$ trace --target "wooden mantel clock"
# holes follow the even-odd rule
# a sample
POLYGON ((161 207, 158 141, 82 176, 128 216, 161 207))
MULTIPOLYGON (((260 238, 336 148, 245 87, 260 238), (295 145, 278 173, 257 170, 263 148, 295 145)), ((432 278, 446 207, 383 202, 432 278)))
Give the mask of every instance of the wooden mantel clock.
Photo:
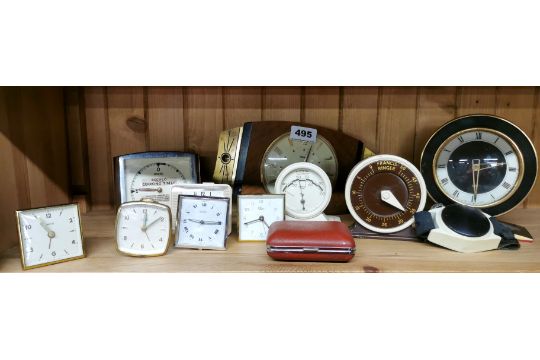
POLYGON ((350 171, 359 161, 374 154, 371 150, 365 147, 362 141, 335 130, 303 123, 276 121, 264 121, 262 122, 247 122, 243 126, 223 131, 220 136, 216 162, 213 178, 216 183, 226 183, 233 186, 235 193, 248 193, 247 188, 253 189, 257 192, 273 193, 276 179, 280 172, 290 164, 301 162, 310 162, 322 168, 330 178, 335 193, 328 209, 332 214, 347 211, 342 199, 347 177, 350 171))

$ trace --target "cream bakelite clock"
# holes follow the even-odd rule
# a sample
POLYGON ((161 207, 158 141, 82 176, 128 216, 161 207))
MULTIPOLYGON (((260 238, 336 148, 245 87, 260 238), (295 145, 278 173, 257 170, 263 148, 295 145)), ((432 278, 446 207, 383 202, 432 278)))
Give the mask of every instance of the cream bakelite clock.
POLYGON ((163 255, 167 252, 171 239, 171 215, 169 207, 149 200, 143 201, 129 202, 121 205, 118 210, 116 224, 116 236, 117 248, 121 253, 132 256, 156 256, 163 255))
POLYGON ((284 220, 285 214, 285 196, 282 194, 269 194, 265 195, 238 195, 238 215, 239 241, 266 241, 268 232, 270 225, 276 221, 280 221, 284 220))
POLYGON ((79 209, 77 204, 63 205, 39 208, 27 210, 21 210, 16 212, 21 250, 21 255, 22 265, 25 270, 42 266, 83 258, 85 255, 83 245, 83 241, 80 220, 79 209))
POLYGON ((228 218, 229 198, 223 198, 200 196, 179 196, 178 225, 176 233, 175 246, 178 247, 198 249, 206 249, 225 250, 226 246, 228 218))
POLYGON ((289 165, 283 169, 277 178, 275 185, 275 191, 285 195, 285 205, 286 215, 291 218, 297 220, 318 220, 324 221, 329 220, 323 213, 330 201, 332 193, 332 188, 330 180, 325 171, 316 165, 304 162, 289 165))

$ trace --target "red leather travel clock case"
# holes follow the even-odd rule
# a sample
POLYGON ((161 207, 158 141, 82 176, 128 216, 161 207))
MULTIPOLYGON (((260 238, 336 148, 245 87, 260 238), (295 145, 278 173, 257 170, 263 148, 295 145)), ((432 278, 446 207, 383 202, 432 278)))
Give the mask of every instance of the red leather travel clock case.
POLYGON ((355 242, 348 229, 343 223, 335 221, 327 221, 323 222, 315 221, 280 221, 272 224, 269 229, 267 241, 267 254, 275 260, 304 261, 346 262, 352 259, 356 251, 355 242))

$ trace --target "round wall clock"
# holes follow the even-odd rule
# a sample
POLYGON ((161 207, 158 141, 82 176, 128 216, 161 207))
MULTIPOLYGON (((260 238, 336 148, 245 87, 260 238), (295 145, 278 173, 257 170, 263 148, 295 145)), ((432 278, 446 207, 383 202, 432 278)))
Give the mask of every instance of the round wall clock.
POLYGON ((424 148, 421 158, 421 170, 425 180, 428 192, 434 201, 445 204, 457 203, 479 208, 483 211, 494 216, 502 214, 512 209, 525 199, 535 183, 537 172, 537 157, 533 144, 524 132, 512 123, 502 118, 491 115, 467 115, 448 122, 433 134, 424 148))
POLYGON ((362 161, 353 168, 346 182, 345 193, 347 206, 354 219, 366 229, 380 233, 393 233, 409 227, 414 221, 414 213, 423 210, 427 196, 424 181, 418 169, 408 161, 400 157, 392 155, 377 155, 362 161))
POLYGON ((285 210, 287 215, 293 218, 304 220, 311 219, 321 215, 328 205, 332 194, 332 188, 330 180, 325 171, 316 165, 305 162, 288 165, 279 175, 275 183, 275 191, 279 194, 285 194, 285 210))

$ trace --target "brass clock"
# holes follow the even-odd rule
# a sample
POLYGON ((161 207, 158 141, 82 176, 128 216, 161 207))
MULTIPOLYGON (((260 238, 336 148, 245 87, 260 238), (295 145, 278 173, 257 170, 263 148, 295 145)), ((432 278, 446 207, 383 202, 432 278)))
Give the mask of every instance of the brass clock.
POLYGON ((491 115, 467 115, 451 121, 436 131, 426 144, 421 157, 421 168, 430 196, 437 202, 445 204, 457 203, 478 208, 491 215, 499 215, 512 209, 524 200, 534 185, 537 173, 537 157, 533 144, 524 132, 506 119, 491 115))

